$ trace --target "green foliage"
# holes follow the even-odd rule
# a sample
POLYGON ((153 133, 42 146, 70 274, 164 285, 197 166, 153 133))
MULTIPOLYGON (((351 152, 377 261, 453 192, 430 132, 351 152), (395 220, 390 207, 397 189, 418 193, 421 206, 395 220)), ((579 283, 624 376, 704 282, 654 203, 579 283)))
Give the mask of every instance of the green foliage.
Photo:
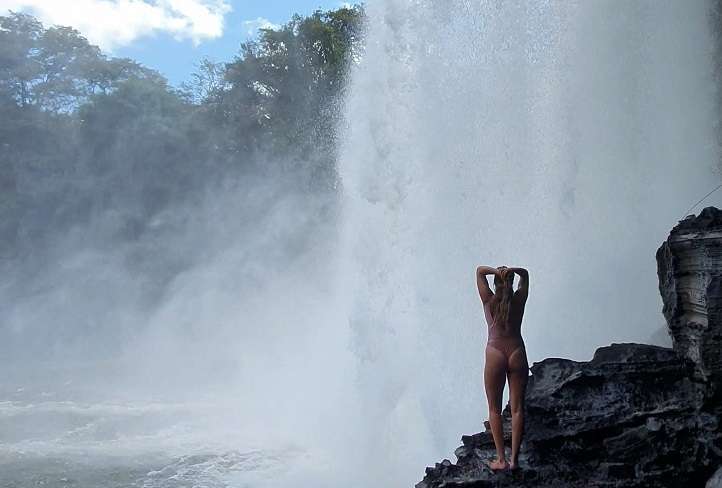
POLYGON ((216 104, 222 101, 222 97, 220 97, 226 86, 225 81, 225 65, 222 63, 216 63, 208 58, 203 58, 197 66, 197 71, 191 74, 191 80, 182 84, 182 94, 188 101, 198 104, 216 104))
MULTIPOLYGON (((279 30, 263 29, 255 40, 241 44, 238 56, 229 63, 217 63, 205 58, 180 90, 170 87, 162 76, 130 59, 109 58, 72 28, 57 26, 47 28, 30 15, 15 13, 0 17, 0 190, 0 240, 15 249, 29 249, 46 241, 55 233, 112 208, 139 233, 155 214, 175 202, 201 194, 209 184, 239 172, 263 170, 265 174, 291 170, 297 173, 300 185, 317 190, 332 188, 335 180, 335 138, 338 99, 343 92, 348 63, 359 58, 363 8, 358 6, 325 12, 317 11, 307 17, 295 16, 279 30)), ((0 249, 0 257, 9 250, 0 249)))
POLYGON ((311 147, 316 146, 318 141, 314 140, 313 130, 341 94, 348 64, 359 48, 363 14, 362 6, 326 12, 317 11, 308 17, 295 16, 279 30, 262 29, 258 39, 241 45, 240 56, 226 66, 226 80, 229 86, 227 101, 237 109, 229 115, 245 117, 252 125, 241 124, 242 130, 262 133, 266 138, 263 142, 277 151, 286 152, 293 148, 304 158, 311 147))
POLYGON ((53 27, 45 29, 40 22, 26 14, 12 13, 6 17, 0 17, 0 96, 7 100, 13 100, 20 106, 35 105, 43 109, 57 112, 74 110, 96 92, 109 92, 119 83, 132 78, 142 78, 161 79, 160 75, 128 59, 108 59, 96 46, 92 46, 79 32, 69 27, 53 27))
POLYGON ((100 187, 115 188, 113 194, 103 196, 106 204, 114 202, 116 208, 128 206, 124 203, 133 202, 139 213, 150 214, 161 209, 171 199, 172 193, 185 189, 190 185, 187 174, 187 149, 181 123, 189 110, 183 101, 163 83, 145 79, 131 79, 117 86, 112 93, 95 95, 91 102, 80 108, 80 142, 84 152, 87 172, 100 187))

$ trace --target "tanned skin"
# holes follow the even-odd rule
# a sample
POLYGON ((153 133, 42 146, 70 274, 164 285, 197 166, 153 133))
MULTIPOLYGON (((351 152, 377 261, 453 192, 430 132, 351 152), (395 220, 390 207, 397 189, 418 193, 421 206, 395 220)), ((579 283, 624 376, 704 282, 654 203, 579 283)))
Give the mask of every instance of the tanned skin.
POLYGON ((507 323, 502 325, 504 334, 514 341, 517 336, 521 346, 508 355, 487 343, 484 380, 489 409, 489 420, 498 458, 489 463, 491 470, 514 469, 518 468, 518 454, 523 432, 524 416, 523 412, 525 391, 528 379, 528 363, 520 332, 521 324, 529 289, 529 275, 526 269, 517 267, 509 268, 502 266, 495 268, 480 265, 476 270, 477 286, 481 300, 485 308, 485 314, 494 294, 489 287, 486 276, 493 275, 502 282, 514 278, 508 273, 517 274, 521 277, 517 289, 512 296, 507 323), (503 391, 507 380, 510 388, 510 401, 512 417, 512 450, 510 462, 506 460, 503 441, 503 429, 501 416, 503 391))

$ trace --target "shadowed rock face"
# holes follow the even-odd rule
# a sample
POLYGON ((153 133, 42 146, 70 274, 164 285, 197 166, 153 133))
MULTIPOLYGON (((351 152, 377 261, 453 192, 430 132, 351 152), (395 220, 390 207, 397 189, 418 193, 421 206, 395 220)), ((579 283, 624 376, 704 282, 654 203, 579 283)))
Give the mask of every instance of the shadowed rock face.
MULTIPOLYGON (((455 451, 457 462, 444 461, 426 469, 426 475, 416 488, 533 486, 538 487, 685 487, 704 486, 722 463, 722 404, 719 400, 721 363, 720 277, 722 273, 722 211, 709 206, 697 217, 691 216, 680 222, 657 252, 658 272, 665 313, 674 345, 673 349, 641 344, 614 344, 598 349, 590 362, 579 362, 551 357, 533 365, 526 396, 526 432, 520 455, 521 471, 492 473, 484 463, 495 456, 491 431, 461 437, 463 445, 455 451)), ((510 416, 508 406, 504 413, 506 434, 510 433, 510 416)))
POLYGON ((696 217, 687 218, 674 227, 668 239, 657 251, 659 287, 664 304, 663 312, 667 320, 674 349, 692 360, 696 365, 701 376, 710 380, 717 389, 722 382, 722 328, 720 324, 722 309, 722 211, 708 206, 696 217))

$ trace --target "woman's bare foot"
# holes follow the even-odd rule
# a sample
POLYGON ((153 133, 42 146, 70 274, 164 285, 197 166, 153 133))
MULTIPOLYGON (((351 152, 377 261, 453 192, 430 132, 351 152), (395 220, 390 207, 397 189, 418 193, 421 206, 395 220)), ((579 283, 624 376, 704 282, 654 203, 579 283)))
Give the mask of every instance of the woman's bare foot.
POLYGON ((509 463, 509 469, 513 471, 519 469, 519 467, 518 462, 513 462, 513 461, 509 463))
POLYGON ((504 459, 500 460, 498 459, 488 463, 489 468, 494 471, 503 470, 508 468, 509 467, 509 463, 504 459))

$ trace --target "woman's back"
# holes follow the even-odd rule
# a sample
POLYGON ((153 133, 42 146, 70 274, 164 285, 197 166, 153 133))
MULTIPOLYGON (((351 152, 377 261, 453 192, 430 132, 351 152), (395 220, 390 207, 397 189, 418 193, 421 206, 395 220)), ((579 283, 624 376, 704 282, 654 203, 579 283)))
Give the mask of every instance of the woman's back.
POLYGON ((484 304, 484 312, 488 327, 489 337, 510 336, 521 337, 521 327, 525 306, 526 297, 516 291, 510 302, 507 320, 496 322, 493 311, 495 304, 495 298, 484 304))

